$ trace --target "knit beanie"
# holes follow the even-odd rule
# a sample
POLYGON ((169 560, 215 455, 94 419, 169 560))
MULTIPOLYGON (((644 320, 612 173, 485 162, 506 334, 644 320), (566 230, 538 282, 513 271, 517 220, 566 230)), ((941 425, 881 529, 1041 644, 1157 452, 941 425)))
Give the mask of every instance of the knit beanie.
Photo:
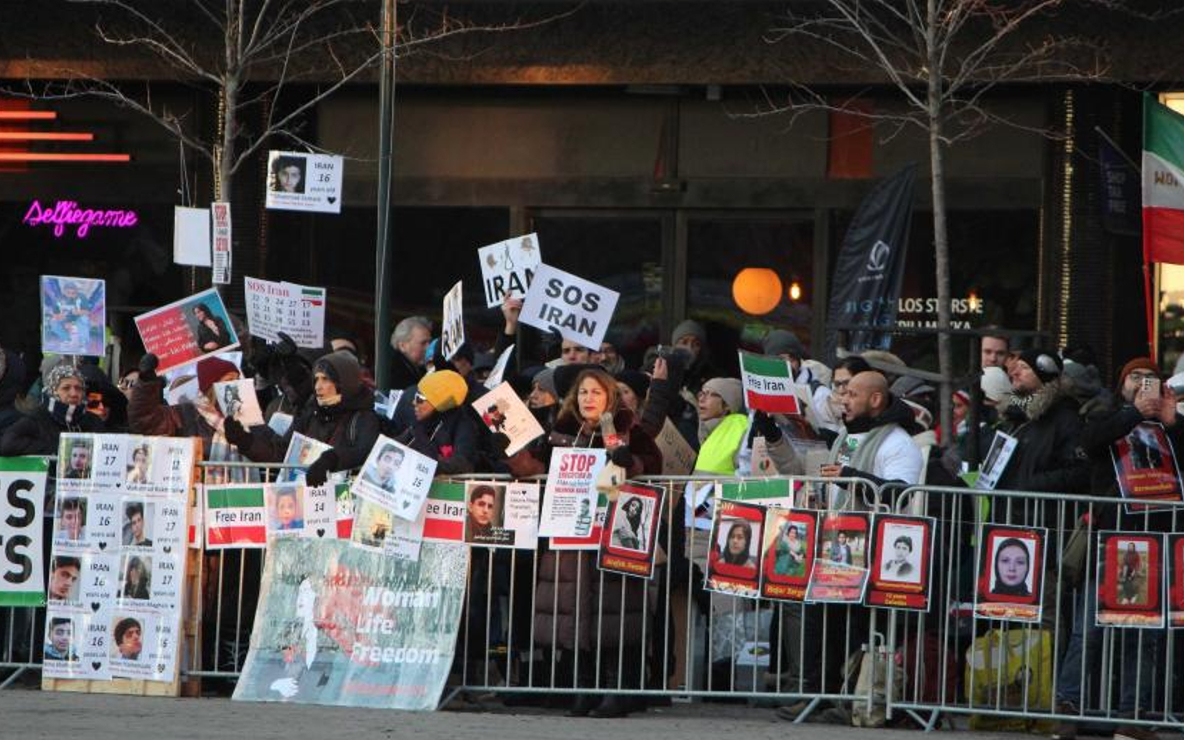
POLYGON ((980 384, 983 393, 987 400, 999 404, 1011 391, 1011 384, 1006 372, 1003 368, 994 366, 984 368, 980 384))
POLYGON ((719 395, 724 401, 730 413, 745 413, 743 387, 740 380, 733 378, 721 378, 710 379, 702 385, 702 390, 719 395))
POLYGON ((532 384, 537 384, 539 388, 557 399, 559 398, 554 379, 555 368, 544 368, 532 377, 532 384))
POLYGON ((209 357, 197 362, 197 373, 199 390, 204 393, 215 383, 219 381, 228 373, 239 373, 238 368, 232 363, 219 357, 209 357))
POLYGON ((640 400, 644 400, 650 384, 650 378, 640 371, 627 369, 619 372, 614 376, 616 380, 628 386, 640 400))
POLYGON ((1019 361, 1024 362, 1034 373, 1042 383, 1047 383, 1060 376, 1063 369, 1063 363, 1057 354, 1038 348, 1030 348, 1020 355, 1019 361))
POLYGON ((313 373, 321 373, 334 383, 338 394, 344 397, 353 396, 362 387, 361 378, 361 369, 356 357, 348 351, 338 351, 321 356, 314 364, 313 373))
POLYGON ((1153 360, 1147 357, 1137 357, 1127 362, 1122 368, 1118 377, 1118 389, 1121 390, 1128 375, 1135 370, 1146 370, 1159 375, 1159 369, 1153 360))
POLYGON ((80 369, 71 364, 67 360, 58 365, 53 366, 44 377, 43 388, 45 392, 51 395, 56 393, 58 387, 66 378, 76 378, 85 385, 85 378, 80 369))
POLYGON ((680 339, 686 336, 693 336, 697 338, 701 344, 706 344, 707 339, 706 332, 703 326, 696 321, 690 319, 686 319, 677 325, 672 334, 671 344, 677 344, 680 339))
POLYGON ((764 354, 770 356, 789 355, 800 360, 809 359, 809 355, 801 341, 793 332, 782 329, 777 329, 769 332, 765 337, 762 344, 764 354))
POLYGON ((458 407, 463 404, 468 393, 468 385, 460 374, 451 370, 439 370, 426 376, 418 382, 417 390, 437 412, 444 412, 458 407))

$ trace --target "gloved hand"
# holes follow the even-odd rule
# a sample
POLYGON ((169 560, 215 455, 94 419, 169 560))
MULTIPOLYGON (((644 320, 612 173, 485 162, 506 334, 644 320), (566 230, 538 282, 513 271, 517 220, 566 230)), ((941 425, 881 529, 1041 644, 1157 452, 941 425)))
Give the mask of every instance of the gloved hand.
POLYGON ((236 446, 241 448, 250 446, 252 439, 251 433, 236 419, 232 417, 226 417, 223 423, 223 431, 228 441, 236 446))
POLYGON ((155 371, 159 364, 159 359, 155 354, 147 353, 140 360, 138 366, 140 382, 152 381, 156 379, 155 371))
POLYGON ((291 356, 297 353, 298 347, 294 340, 288 334, 281 332, 276 332, 280 340, 272 345, 273 352, 280 356, 291 356))
POLYGON ((509 437, 505 433, 498 432, 491 434, 490 441, 491 450, 495 459, 499 459, 504 457, 510 443, 509 437))
POLYGON ((757 433, 765 438, 767 443, 773 443, 779 441, 782 436, 782 432, 771 416, 761 410, 754 413, 753 426, 757 433))
POLYGON ((627 445, 619 445, 611 450, 608 454, 609 460, 627 470, 633 465, 633 456, 627 445))
POLYGON ((308 486, 317 487, 324 485, 327 479, 329 473, 338 469, 338 458, 337 453, 331 449, 325 451, 321 456, 308 467, 306 474, 306 482, 308 486))

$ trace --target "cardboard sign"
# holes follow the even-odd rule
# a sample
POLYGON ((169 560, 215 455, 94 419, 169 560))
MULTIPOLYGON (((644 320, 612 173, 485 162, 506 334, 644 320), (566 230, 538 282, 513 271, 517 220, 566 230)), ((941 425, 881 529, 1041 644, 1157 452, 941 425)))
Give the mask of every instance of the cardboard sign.
POLYGON ((788 508, 769 506, 766 511, 764 530, 764 543, 762 548, 760 590, 762 598, 789 601, 804 601, 814 563, 817 516, 813 511, 792 511, 788 508))
POLYGON ((101 357, 105 355, 106 338, 105 333, 105 280, 55 276, 41 276, 40 282, 41 300, 41 340, 43 353, 94 356, 101 357))
POLYGON ((226 202, 215 202, 210 205, 213 222, 212 265, 212 282, 216 285, 225 285, 230 284, 232 263, 232 228, 230 212, 230 204, 226 202))
POLYGON ((43 511, 48 465, 47 459, 40 457, 0 458, 0 607, 42 606, 45 602, 43 543, 43 511))
POLYGON ((343 157, 299 152, 268 151, 269 174, 265 205, 267 209, 314 212, 341 213, 341 188, 344 166, 343 157))
POLYGON ((443 324, 441 331, 440 347, 445 360, 451 360, 465 342, 465 336, 463 314, 463 281, 458 281, 448 292, 444 297, 442 314, 443 324))
POLYGON ((671 420, 667 417, 659 433, 654 440, 662 455, 662 475, 688 475, 693 471, 697 453, 681 434, 671 420))
POLYGON ((437 465, 437 461, 389 438, 384 435, 380 435, 351 488, 354 495, 387 509, 400 519, 411 521, 419 520, 437 465))
POLYGON ((1171 501, 1178 502, 1184 500, 1184 490, 1172 443, 1161 423, 1145 421, 1137 425, 1124 437, 1116 441, 1111 448, 1111 455, 1115 470, 1115 474, 1121 495, 1128 500, 1127 511, 1131 513, 1157 509, 1170 513, 1171 509, 1141 505, 1136 501, 1171 501))
POLYGON ((1102 627, 1125 627, 1161 629, 1165 625, 1164 562, 1165 543, 1164 535, 1156 533, 1100 531, 1097 535, 1097 598, 1096 625, 1102 627))
POLYGON ((975 487, 982 490, 994 490, 999 480, 1002 476, 1013 454, 1018 443, 1016 438, 997 430, 979 472, 975 487))
POLYGON ((522 296, 526 293, 541 262, 541 251, 537 234, 532 233, 486 246, 478 249, 478 258, 480 263, 487 307, 495 308, 501 305, 506 296, 522 296))
POLYGON ((720 499, 716 504, 709 543, 710 549, 708 557, 705 589, 734 596, 749 597, 760 597, 758 560, 763 540, 762 532, 765 518, 764 506, 720 499))
POLYGON ((545 264, 540 264, 525 297, 520 317, 522 322, 545 331, 558 330, 563 338, 589 348, 599 349, 611 321, 619 296, 617 292, 545 264))
POLYGON ((538 483, 504 482, 470 482, 465 486, 465 499, 467 512, 464 518, 464 541, 470 545, 523 549, 533 549, 537 546, 538 536, 539 488, 538 483))
POLYGON ((620 487, 617 500, 611 504, 607 514, 606 524, 602 529, 598 566, 600 570, 648 579, 653 577, 658 540, 658 534, 665 492, 663 488, 631 484, 625 484, 620 487))
POLYGON ((582 538, 590 536, 596 516, 598 495, 595 485, 600 472, 606 464, 606 452, 602 449, 578 448, 555 448, 552 452, 551 462, 544 492, 539 535, 547 537, 567 537, 582 538))
POLYGON ((146 351, 156 355, 159 360, 158 373, 183 365, 196 362, 205 357, 217 354, 236 347, 239 341, 222 300, 216 289, 212 288, 135 317, 135 323, 146 351))
POLYGON ((832 512, 822 514, 816 553, 816 557, 806 596, 806 601, 837 603, 861 603, 869 572, 867 558, 870 548, 871 523, 872 515, 865 512, 832 512))
POLYGON ((769 413, 798 414, 802 412, 797 395, 791 365, 788 361, 779 357, 770 357, 739 351, 739 355, 743 386, 745 393, 745 404, 748 409, 763 411, 769 413))
POLYGON ((247 277, 243 277, 248 327, 252 336, 278 343, 280 331, 286 334, 300 347, 319 349, 324 346, 324 333, 327 293, 325 288, 305 286, 287 282, 276 282, 247 277))
POLYGON ((511 442, 506 450, 506 456, 512 456, 536 439, 544 434, 541 424, 522 401, 508 382, 504 382, 494 389, 480 397, 473 403, 472 407, 490 432, 505 434, 511 442))
POLYGON ((210 213, 209 209, 177 206, 174 211, 174 249, 173 260, 175 264, 200 267, 211 267, 210 234, 210 213))
POLYGON ((264 701, 431 711, 437 705, 454 658, 468 568, 467 547, 425 542, 417 562, 389 557, 341 542, 297 538, 277 540, 267 556, 249 652, 233 696, 236 701, 264 701))
POLYGON ((1042 593, 1047 529, 993 524, 981 526, 979 533, 978 574, 976 588, 975 617, 1034 623, 1039 623, 1042 612, 1042 593))
POLYGON ((931 575, 935 521, 931 518, 894 515, 878 515, 875 519, 874 545, 870 565, 871 571, 866 602, 869 606, 928 611, 932 584, 931 575))
POLYGON ((216 403, 225 417, 237 419, 245 427, 260 426, 264 424, 263 414, 256 395, 254 381, 250 379, 241 379, 236 381, 218 382, 214 383, 214 391, 216 403))

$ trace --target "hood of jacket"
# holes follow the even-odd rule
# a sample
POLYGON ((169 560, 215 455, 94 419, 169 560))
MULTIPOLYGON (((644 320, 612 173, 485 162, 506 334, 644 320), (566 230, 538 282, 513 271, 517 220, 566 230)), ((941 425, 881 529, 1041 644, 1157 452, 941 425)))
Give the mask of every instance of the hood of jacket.
POLYGON ((912 437, 925 431, 924 427, 916 422, 912 408, 901 399, 890 394, 888 407, 879 415, 874 417, 862 417, 847 423, 846 427, 849 434, 856 434, 868 432, 876 428, 890 424, 895 424, 901 427, 912 437))
POLYGON ((1064 401, 1076 403, 1073 396, 1071 384, 1066 383, 1060 379, 1053 379, 1034 392, 1026 395, 1019 395, 1013 394, 1003 412, 1003 416, 1008 420, 1016 424, 1022 424, 1040 419, 1055 406, 1064 401))

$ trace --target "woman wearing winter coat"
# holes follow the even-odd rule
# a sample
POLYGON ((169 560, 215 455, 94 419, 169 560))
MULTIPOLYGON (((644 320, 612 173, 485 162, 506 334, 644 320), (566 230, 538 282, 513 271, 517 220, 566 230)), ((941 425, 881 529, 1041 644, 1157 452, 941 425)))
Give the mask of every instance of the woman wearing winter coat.
POLYGON ((78 368, 66 361, 53 367, 46 373, 43 386, 46 391, 42 403, 32 412, 21 417, 5 430, 0 440, 0 456, 43 455, 57 455, 60 435, 65 432, 100 433, 104 431, 104 425, 99 417, 86 411, 86 387, 84 377, 78 368))
POLYGON ((414 420, 406 426, 394 430, 396 440, 437 461, 436 475, 455 475, 474 472, 478 445, 477 432, 465 402, 469 386, 460 374, 452 370, 439 370, 423 377, 415 387, 413 401, 414 420))

